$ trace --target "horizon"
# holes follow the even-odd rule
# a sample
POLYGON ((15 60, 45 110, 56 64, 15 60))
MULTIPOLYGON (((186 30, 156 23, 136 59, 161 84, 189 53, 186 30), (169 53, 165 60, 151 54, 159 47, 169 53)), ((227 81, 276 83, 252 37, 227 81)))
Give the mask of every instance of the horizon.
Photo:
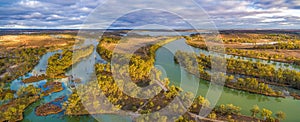
MULTIPOLYGON (((119 28, 105 29, 89 28, 80 29, 76 28, 0 28, 0 30, 139 30, 144 31, 142 30, 148 31, 146 30, 153 31, 183 31, 200 30, 210 30, 208 29, 175 29, 171 30, 165 29, 138 29, 126 28, 128 29, 124 28, 118 29, 119 28)), ((277 31, 283 30, 300 31, 300 27, 298 30, 297 28, 293 29, 294 28, 290 29, 286 29, 274 28, 275 29, 270 28, 264 29, 255 28, 251 29, 253 28, 246 29, 248 28, 242 29, 232 29, 228 28, 230 29, 218 29, 218 31, 228 31, 232 30, 241 31, 249 31, 247 30, 252 31, 252 30, 261 31, 266 31, 279 30, 277 31)))

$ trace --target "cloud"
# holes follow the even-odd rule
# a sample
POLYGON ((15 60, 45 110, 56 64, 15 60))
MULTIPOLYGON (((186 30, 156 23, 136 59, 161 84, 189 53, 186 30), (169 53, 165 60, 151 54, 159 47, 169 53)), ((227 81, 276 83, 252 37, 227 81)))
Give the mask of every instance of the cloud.
POLYGON ((21 0, 19 3, 19 5, 26 7, 32 8, 36 7, 40 7, 44 5, 40 2, 35 0, 21 0))
MULTIPOLYGON (((246 0, 242 1, 228 0, 195 0, 195 2, 205 10, 210 19, 197 17, 194 16, 199 14, 190 1, 171 2, 167 0, 151 0, 153 1, 141 0, 138 1, 132 0, 68 0, 0 0, 0 27, 5 28, 83 28, 103 27, 107 25, 110 25, 115 15, 134 8, 145 8, 154 7, 162 9, 169 8, 182 14, 186 17, 184 19, 195 22, 204 23, 202 24, 212 21, 219 29, 246 28, 300 28, 300 2, 297 0, 287 1, 289 0, 246 0), (103 11, 96 11, 102 16, 88 18, 89 14, 100 5, 108 1, 111 5, 101 5, 103 11), (91 23, 84 23, 86 19, 89 19, 91 23)), ((145 11, 133 14, 122 17, 111 26, 118 28, 135 27, 149 23, 160 24, 174 27, 183 28, 189 26, 181 19, 161 11, 145 11)), ((205 16, 204 12, 201 16, 205 16)))
POLYGON ((268 18, 270 19, 265 19, 260 22, 262 22, 266 23, 275 22, 281 22, 287 20, 283 18, 268 18))
POLYGON ((80 11, 85 12, 91 12, 92 10, 92 9, 87 7, 83 7, 79 9, 80 11))
POLYGON ((279 0, 273 1, 275 0, 261 0, 229 1, 221 1, 213 2, 208 4, 207 1, 202 1, 198 0, 197 2, 204 8, 214 21, 218 27, 223 29, 230 28, 260 28, 262 29, 275 28, 279 29, 288 27, 284 25, 294 25, 288 28, 295 28, 295 29, 299 28, 299 23, 290 18, 300 18, 300 11, 297 7, 299 8, 299 4, 295 4, 296 2, 300 3, 299 1, 295 0, 296 1, 279 0))

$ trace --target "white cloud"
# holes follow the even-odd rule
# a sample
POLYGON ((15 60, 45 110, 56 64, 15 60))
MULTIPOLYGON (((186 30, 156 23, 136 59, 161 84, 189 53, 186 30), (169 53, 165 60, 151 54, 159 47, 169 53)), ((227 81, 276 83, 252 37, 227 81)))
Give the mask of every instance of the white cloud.
POLYGON ((79 20, 83 21, 86 17, 87 16, 81 16, 77 17, 72 17, 68 19, 70 20, 79 20))
POLYGON ((25 15, 22 17, 28 19, 35 18, 39 18, 43 16, 42 14, 38 12, 35 12, 29 15, 25 15))
POLYGON ((93 10, 87 7, 83 7, 83 8, 78 9, 84 12, 91 12, 93 10))
POLYGON ((40 7, 43 5, 41 2, 34 0, 22 0, 18 3, 22 6, 29 7, 29 8, 40 7))
POLYGON ((269 19, 265 19, 260 22, 262 22, 266 23, 275 22, 281 22, 287 20, 283 18, 267 18, 269 19))

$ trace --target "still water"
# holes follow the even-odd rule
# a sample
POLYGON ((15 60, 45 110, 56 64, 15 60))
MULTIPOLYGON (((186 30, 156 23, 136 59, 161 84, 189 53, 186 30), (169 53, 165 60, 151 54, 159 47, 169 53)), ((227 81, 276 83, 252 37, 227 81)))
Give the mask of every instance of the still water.
MULTIPOLYGON (((257 105, 261 108, 265 108, 270 109, 273 113, 274 116, 277 111, 282 111, 286 113, 287 118, 283 122, 294 122, 299 121, 300 105, 300 100, 295 100, 291 97, 285 98, 278 98, 263 96, 265 95, 254 94, 247 92, 231 89, 224 87, 221 97, 219 99, 217 104, 233 104, 242 108, 241 113, 247 115, 251 115, 250 110, 253 105, 257 105)), ((209 88, 209 82, 200 79, 184 71, 181 74, 180 66, 174 62, 174 52, 172 55, 172 51, 167 50, 173 47, 170 45, 178 44, 183 46, 187 46, 183 39, 177 40, 172 42, 157 50, 156 55, 156 60, 155 65, 159 65, 164 68, 166 74, 172 83, 176 85, 179 85, 181 81, 180 80, 182 77, 183 81, 189 83, 191 86, 195 84, 195 82, 200 82, 197 94, 203 96, 205 96, 209 88)), ((198 49, 198 53, 202 51, 198 49)), ((189 90, 188 88, 183 90, 189 90)))

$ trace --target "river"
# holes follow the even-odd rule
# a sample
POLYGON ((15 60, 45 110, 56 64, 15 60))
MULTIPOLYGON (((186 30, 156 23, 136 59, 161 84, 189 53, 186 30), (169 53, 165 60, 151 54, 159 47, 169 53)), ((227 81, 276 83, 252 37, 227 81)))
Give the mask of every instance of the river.
MULTIPOLYGON (((252 106, 257 104, 261 108, 265 108, 269 109, 273 111, 273 116, 278 111, 282 111, 286 113, 287 118, 283 122, 295 122, 299 120, 298 114, 300 113, 300 100, 295 100, 291 97, 285 98, 278 98, 263 96, 265 95, 254 94, 247 92, 231 89, 224 87, 222 94, 218 101, 217 105, 224 104, 233 104, 242 108, 241 113, 247 115, 251 115, 250 110, 252 106)), ((180 85, 180 78, 184 79, 183 82, 188 82, 188 84, 193 85, 197 82, 200 82, 198 90, 198 95, 205 96, 209 88, 209 82, 207 81, 201 80, 193 75, 184 71, 181 75, 180 66, 174 62, 174 55, 167 49, 172 49, 175 45, 188 46, 183 39, 182 39, 171 42, 165 45, 161 48, 157 50, 156 55, 156 60, 155 65, 159 65, 164 68, 164 71, 172 83, 176 85, 180 85)), ((198 49, 194 51, 200 53, 200 52, 205 53, 206 51, 198 49)), ((180 49, 173 48, 175 52, 180 49)), ((190 91, 192 90, 186 89, 182 89, 190 91)))

